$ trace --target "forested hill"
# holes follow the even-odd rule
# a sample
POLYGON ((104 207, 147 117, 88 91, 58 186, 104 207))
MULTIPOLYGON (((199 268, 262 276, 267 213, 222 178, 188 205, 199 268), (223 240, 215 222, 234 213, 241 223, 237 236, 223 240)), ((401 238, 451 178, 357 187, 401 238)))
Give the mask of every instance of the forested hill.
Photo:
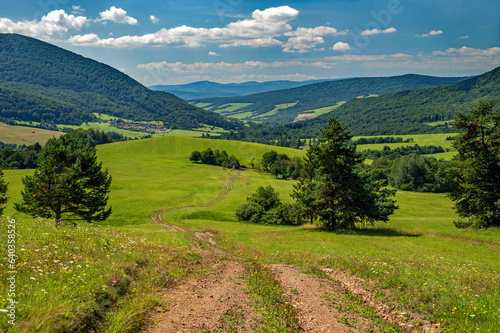
POLYGON ((389 77, 376 77, 356 78, 324 82, 288 89, 237 97, 203 99, 195 100, 196 103, 203 103, 212 111, 221 112, 229 104, 243 106, 227 116, 236 116, 235 113, 240 113, 246 116, 237 118, 243 119, 284 123, 292 122, 300 113, 307 113, 320 108, 331 107, 342 101, 348 101, 355 98, 387 94, 407 90, 412 90, 450 85, 461 81, 466 78, 452 77, 437 77, 409 74, 408 75, 389 77), (273 112, 279 105, 286 106, 281 108, 278 112, 273 112))
MULTIPOLYGON (((399 92, 372 98, 364 98, 354 99, 329 112, 311 120, 276 126, 269 126, 265 128, 253 127, 240 134, 238 139, 254 141, 265 140, 276 138, 312 138, 321 136, 321 129, 326 128, 329 118, 334 117, 340 120, 343 124, 348 125, 353 135, 396 135, 455 131, 450 123, 458 111, 466 110, 481 99, 486 100, 495 99, 498 106, 500 106, 500 67, 491 71, 449 86, 399 92)), ((229 138, 228 134, 224 137, 229 138)))
POLYGON ((0 115, 1 119, 78 125, 85 121, 93 120, 93 112, 106 114, 134 120, 162 120, 168 125, 181 128, 196 127, 201 123, 228 128, 235 128, 235 124, 213 113, 200 109, 169 93, 150 90, 125 74, 109 66, 39 40, 15 34, 0 34, 0 102, 0 115))

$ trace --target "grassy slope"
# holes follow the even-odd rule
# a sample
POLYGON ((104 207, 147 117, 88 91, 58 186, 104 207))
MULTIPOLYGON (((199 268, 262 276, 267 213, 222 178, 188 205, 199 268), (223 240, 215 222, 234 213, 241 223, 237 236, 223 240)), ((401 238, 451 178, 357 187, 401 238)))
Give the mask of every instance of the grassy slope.
POLYGON ((21 126, 12 126, 4 123, 0 123, 0 141, 5 143, 21 145, 23 144, 30 145, 38 142, 39 143, 43 144, 54 136, 57 137, 65 133, 36 128, 21 126))
MULTIPOLYGON (((205 209, 186 209, 168 212, 164 219, 189 230, 210 230, 218 235, 219 241, 244 256, 259 256, 265 262, 284 262, 308 266, 320 264, 350 271, 358 275, 377 282, 378 286, 390 290, 397 298, 395 306, 425 313, 432 319, 447 325, 454 331, 468 332, 471 327, 493 332, 499 317, 499 272, 500 230, 473 231, 456 229, 451 222, 456 218, 450 201, 444 195, 399 192, 397 197, 400 208, 387 224, 382 224, 368 229, 344 233, 326 232, 304 227, 288 227, 257 225, 234 221, 234 210, 260 185, 271 184, 280 192, 283 201, 290 201, 293 182, 275 179, 271 176, 245 170, 225 199, 205 209)), ((175 233, 165 232, 149 221, 150 213, 159 209, 209 202, 222 190, 230 174, 222 168, 193 164, 187 158, 192 151, 209 148, 225 150, 236 155, 246 164, 271 149, 297 156, 302 155, 301 151, 240 142, 171 137, 150 139, 99 146, 99 157, 114 177, 110 199, 114 212, 108 223, 112 226, 103 228, 109 233, 108 239, 125 244, 142 234, 148 247, 127 248, 134 260, 150 256, 165 248, 179 258, 171 260, 190 260, 182 237, 175 233)), ((44 285, 36 285, 29 293, 30 299, 21 299, 39 310, 29 320, 38 320, 53 303, 56 311, 71 313, 82 305, 81 294, 64 293, 61 285, 47 281, 44 285), (53 299, 38 299, 32 294, 48 287, 53 294, 62 295, 53 299), (59 302, 69 302, 61 308, 59 302)), ((128 293, 126 302, 110 313, 112 326, 134 322, 128 315, 134 314, 138 316, 160 300, 154 298, 142 308, 140 298, 151 295, 156 287, 149 284, 154 274, 146 264, 147 280, 133 280, 133 286, 143 294, 128 293)), ((78 252, 73 245, 63 242, 64 235, 56 236, 52 241, 36 235, 54 232, 50 226, 42 225, 25 231, 24 243, 31 247, 42 247, 44 242, 58 245, 63 251, 78 252)), ((4 171, 10 184, 10 199, 6 214, 13 214, 12 202, 19 201, 20 178, 31 171, 4 171)), ((102 248, 103 238, 91 230, 77 230, 72 237, 75 242, 91 243, 81 248, 102 248)), ((91 257, 90 268, 98 271, 104 267, 110 267, 108 261, 102 261, 100 252, 86 254, 91 257)), ((119 251, 112 255, 113 261, 123 268, 129 261, 126 254, 119 251)), ((95 276, 82 288, 87 292, 97 285, 107 284, 99 276, 95 276)), ((20 281, 27 281, 32 270, 20 271, 20 281)), ((26 216, 14 215, 20 223, 31 224, 26 216)), ((27 257, 28 267, 34 264, 31 257, 27 257)))

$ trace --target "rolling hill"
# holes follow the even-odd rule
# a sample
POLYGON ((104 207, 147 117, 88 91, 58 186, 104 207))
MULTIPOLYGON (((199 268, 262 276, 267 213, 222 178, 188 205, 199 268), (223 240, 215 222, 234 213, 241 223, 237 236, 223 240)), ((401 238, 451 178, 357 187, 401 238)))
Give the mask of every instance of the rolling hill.
POLYGON ((285 136, 292 137, 310 138, 320 136, 320 129, 325 128, 329 118, 334 117, 340 120, 343 124, 348 125, 353 135, 401 135, 406 134, 451 132, 455 129, 445 122, 451 121, 456 113, 467 109, 480 99, 495 99, 500 102, 500 66, 486 73, 449 86, 414 90, 408 90, 372 98, 359 98, 351 100, 330 112, 308 121, 266 128, 264 131, 256 127, 245 133, 246 138, 272 138, 285 136))
POLYGON ((356 78, 317 83, 294 88, 236 97, 201 99, 193 101, 197 105, 225 116, 239 119, 278 123, 289 123, 295 120, 299 114, 310 114, 312 117, 333 110, 342 102, 360 97, 370 97, 407 90, 412 90, 450 85, 464 80, 464 78, 454 77, 437 77, 410 74, 406 75, 390 77, 356 78))
POLYGON ((325 81, 327 80, 292 81, 281 80, 277 81, 259 82, 252 81, 240 83, 235 83, 223 84, 215 82, 206 81, 202 81, 179 85, 156 85, 148 87, 153 90, 163 91, 171 93, 185 100, 202 99, 218 97, 233 97, 259 93, 276 90, 287 89, 306 85, 325 81))
POLYGON ((134 120, 157 120, 175 128, 190 128, 205 124, 231 129, 236 129, 238 125, 210 112, 200 109, 169 93, 150 90, 125 74, 109 66, 42 41, 15 34, 0 34, 0 120, 9 121, 15 120, 76 125, 96 119, 91 113, 101 113, 134 120))

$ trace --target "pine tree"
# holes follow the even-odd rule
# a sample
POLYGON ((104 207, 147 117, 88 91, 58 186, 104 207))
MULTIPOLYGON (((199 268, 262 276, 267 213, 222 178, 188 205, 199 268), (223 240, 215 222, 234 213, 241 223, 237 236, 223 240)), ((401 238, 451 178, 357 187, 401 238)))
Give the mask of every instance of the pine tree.
POLYGON ((470 220, 465 225, 473 225, 480 227, 500 226, 500 109, 493 110, 494 101, 485 102, 481 101, 469 110, 471 112, 461 112, 455 116, 455 126, 460 132, 453 142, 453 147, 457 150, 458 154, 453 167, 446 171, 447 179, 452 186, 451 198, 459 215, 470 220))
POLYGON ((293 195, 297 200, 297 206, 310 221, 319 218, 318 224, 329 229, 350 229, 355 228, 356 223, 370 223, 378 220, 386 221, 396 208, 394 200, 389 198, 395 194, 394 190, 384 189, 381 181, 371 181, 369 177, 362 174, 360 170, 363 162, 356 150, 356 145, 352 143, 350 132, 336 118, 330 118, 327 129, 321 131, 324 137, 319 140, 319 145, 311 145, 308 150, 304 161, 303 176, 301 181, 297 184, 293 195))
POLYGON ((57 227, 63 218, 67 220, 84 220, 89 222, 106 220, 111 215, 111 208, 106 209, 111 179, 107 170, 102 171, 102 163, 98 163, 95 148, 91 148, 72 136, 66 135, 57 139, 53 138, 47 142, 38 161, 38 167, 32 176, 27 176, 22 179, 24 186, 22 193, 22 203, 15 205, 16 210, 29 214, 35 217, 54 218, 57 227))

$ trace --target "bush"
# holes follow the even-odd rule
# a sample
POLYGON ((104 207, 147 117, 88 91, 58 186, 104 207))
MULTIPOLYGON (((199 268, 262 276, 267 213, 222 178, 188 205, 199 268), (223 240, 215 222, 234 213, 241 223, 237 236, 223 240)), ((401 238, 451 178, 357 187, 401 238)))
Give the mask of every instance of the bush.
POLYGON ((257 203, 252 201, 248 201, 240 206, 236 211, 236 216, 239 221, 250 221, 255 222, 252 220, 258 219, 263 215, 265 211, 263 207, 257 203))

